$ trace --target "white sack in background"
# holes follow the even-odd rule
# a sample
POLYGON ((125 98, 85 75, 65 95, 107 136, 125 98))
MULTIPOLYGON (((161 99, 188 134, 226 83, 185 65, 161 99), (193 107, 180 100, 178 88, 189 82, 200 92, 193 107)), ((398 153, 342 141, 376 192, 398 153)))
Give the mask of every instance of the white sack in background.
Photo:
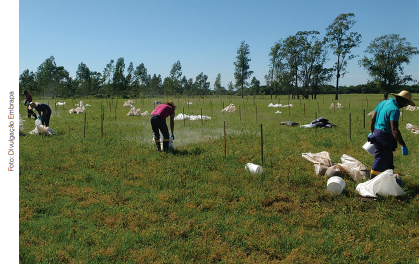
POLYGON ((236 111, 236 108, 232 102, 231 104, 223 109, 222 112, 231 112, 236 111))
POLYGON ((132 107, 127 115, 128 116, 145 116, 149 114, 148 111, 146 111, 142 113, 140 108, 137 109, 137 111, 135 107, 133 107, 133 109, 132 107))
MULTIPOLYGON (((173 119, 176 120, 199 120, 201 119, 201 115, 188 115, 180 113, 173 119)), ((211 119, 212 118, 208 116, 204 116, 203 114, 202 118, 203 120, 207 119, 211 119)))
POLYGON ((419 134, 419 126, 415 126, 409 123, 407 123, 406 128, 408 130, 415 134, 419 134))
POLYGON ((66 102, 57 102, 56 105, 66 105, 66 102))
POLYGON ((392 168, 383 172, 374 178, 368 181, 361 183, 356 186, 356 190, 361 196, 366 197, 377 197, 377 194, 384 196, 390 195, 395 196, 403 195, 405 194, 404 190, 397 184, 392 168))
POLYGON ((271 103, 267 106, 270 107, 290 107, 288 106, 293 107, 293 105, 291 104, 285 105, 279 104, 275 104, 271 103))
POLYGON ((419 107, 408 105, 406 109, 406 110, 413 111, 419 110, 419 107))

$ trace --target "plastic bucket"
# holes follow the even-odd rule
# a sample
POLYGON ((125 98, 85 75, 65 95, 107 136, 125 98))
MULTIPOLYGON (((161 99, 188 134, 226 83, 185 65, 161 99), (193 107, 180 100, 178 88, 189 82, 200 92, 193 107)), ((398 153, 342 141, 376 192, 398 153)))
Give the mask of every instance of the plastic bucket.
POLYGON ((327 190, 329 193, 333 193, 334 192, 340 194, 341 194, 343 190, 345 187, 345 182, 342 178, 337 176, 332 176, 334 177, 329 178, 327 182, 327 190))
POLYGON ((259 174, 263 172, 262 166, 251 163, 247 163, 245 166, 245 170, 249 170, 250 173, 255 174, 259 174))
POLYGON ((373 156, 375 152, 375 148, 373 144, 372 144, 368 141, 362 146, 364 150, 366 150, 369 154, 373 156))

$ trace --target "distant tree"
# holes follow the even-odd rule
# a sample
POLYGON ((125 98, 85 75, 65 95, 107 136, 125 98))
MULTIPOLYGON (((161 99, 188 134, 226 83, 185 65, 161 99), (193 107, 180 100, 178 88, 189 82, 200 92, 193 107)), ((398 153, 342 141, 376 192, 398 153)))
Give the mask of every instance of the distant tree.
POLYGON ((111 86, 113 79, 115 69, 114 60, 112 59, 111 58, 110 63, 107 64, 103 71, 102 80, 103 85, 104 83, 104 90, 106 86, 106 90, 102 92, 109 94, 108 95, 112 93, 112 86, 111 86))
POLYGON ((196 80, 194 84, 195 89, 198 95, 207 95, 210 84, 211 83, 207 82, 208 76, 203 74, 203 72, 201 72, 196 78, 196 80))
POLYGON ((221 84, 221 74, 219 73, 216 77, 214 84, 214 90, 216 93, 216 95, 220 95, 222 92, 223 88, 221 84))
POLYGON ((251 60, 249 57, 250 52, 249 47, 250 46, 244 42, 246 41, 242 41, 240 47, 237 51, 237 56, 236 58, 237 60, 238 61, 234 62, 235 68, 234 76, 236 81, 236 86, 241 87, 241 95, 243 99, 243 89, 244 85, 248 85, 247 81, 246 80, 254 73, 248 69, 250 68, 249 63, 251 60))
POLYGON ((126 90, 126 81, 124 73, 125 69, 124 57, 120 57, 117 61, 115 66, 115 70, 113 78, 114 89, 114 93, 115 93, 118 95, 125 92, 126 90))
POLYGON ((339 78, 344 76, 347 64, 347 60, 350 60, 357 56, 351 55, 351 51, 354 47, 358 47, 361 42, 361 34, 354 32, 349 32, 356 22, 352 19, 354 16, 353 12, 346 14, 341 14, 335 18, 332 24, 327 27, 325 40, 333 51, 333 54, 337 56, 337 61, 334 65, 334 69, 336 72, 336 95, 335 99, 338 100, 338 96, 339 78))
POLYGON ((228 93, 229 95, 233 95, 235 90, 235 88, 231 80, 228 84, 228 93))
POLYGON ((194 83, 193 79, 191 78, 187 79, 184 75, 181 81, 181 85, 183 89, 182 94, 190 96, 191 95, 193 91, 192 91, 194 83))
POLYGON ((77 88, 76 93, 80 95, 86 95, 90 93, 91 85, 91 73, 87 65, 82 62, 78 65, 78 67, 76 73, 76 79, 78 83, 79 84, 77 88))
POLYGON ((139 97, 141 92, 145 95, 147 91, 146 92, 148 85, 148 76, 150 80, 150 77, 147 73, 147 69, 142 62, 141 64, 137 66, 133 74, 133 83, 134 89, 136 89, 138 93, 139 97))
POLYGON ((178 61, 174 63, 170 72, 170 77, 172 80, 172 92, 170 93, 181 93, 181 85, 180 87, 182 76, 182 67, 180 62, 178 59, 178 61))
POLYGON ((150 81, 150 92, 152 96, 158 95, 162 95, 162 79, 160 73, 157 77, 156 74, 154 74, 150 81))
POLYGON ((133 79, 134 67, 132 62, 131 61, 127 69, 126 83, 126 87, 127 93, 131 98, 133 95, 132 91, 133 83, 133 79))
POLYGON ((50 95, 52 94, 52 90, 56 82, 55 77, 55 75, 57 67, 55 62, 55 58, 52 56, 48 58, 37 68, 36 76, 37 82, 40 86, 43 95, 45 98, 45 92, 50 95))
POLYGON ((22 72, 22 73, 19 77, 19 86, 20 94, 25 90, 29 91, 32 95, 34 95, 39 91, 36 91, 36 77, 32 70, 31 72, 27 69, 22 72))
POLYGON ((281 52, 282 40, 279 40, 281 41, 275 43, 273 47, 272 46, 269 54, 270 58, 270 63, 269 67, 270 67, 268 75, 264 77, 268 86, 269 85, 271 90, 270 94, 272 99, 273 92, 273 88, 274 88, 274 92, 277 97, 277 93, 278 79, 277 80, 279 69, 280 69, 282 64, 281 59, 282 59, 281 52))
POLYGON ((372 41, 364 52, 372 56, 370 59, 366 56, 361 60, 359 61, 359 65, 363 66, 368 72, 373 79, 380 87, 384 94, 384 99, 388 99, 388 93, 396 90, 398 86, 407 84, 408 81, 413 81, 411 75, 404 75, 404 71, 403 64, 409 64, 411 58, 415 55, 420 54, 417 48, 412 46, 404 37, 400 37, 399 34, 391 34, 389 35, 385 35, 376 38, 372 41))
POLYGON ((260 88, 260 81, 256 79, 256 77, 254 76, 251 81, 251 90, 253 94, 254 98, 259 94, 260 88))

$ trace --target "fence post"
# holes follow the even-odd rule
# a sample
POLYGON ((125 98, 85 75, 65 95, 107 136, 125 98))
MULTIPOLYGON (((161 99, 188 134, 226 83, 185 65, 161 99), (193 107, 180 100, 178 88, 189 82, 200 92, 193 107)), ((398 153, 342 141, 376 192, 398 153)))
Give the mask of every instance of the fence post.
POLYGON ((260 124, 261 130, 261 156, 262 162, 261 162, 263 166, 264 161, 263 156, 263 129, 262 124, 260 124))
POLYGON ((351 141, 351 113, 349 113, 349 138, 351 141))
POLYGON ((224 123, 224 150, 225 160, 226 158, 226 135, 225 124, 225 120, 224 123))

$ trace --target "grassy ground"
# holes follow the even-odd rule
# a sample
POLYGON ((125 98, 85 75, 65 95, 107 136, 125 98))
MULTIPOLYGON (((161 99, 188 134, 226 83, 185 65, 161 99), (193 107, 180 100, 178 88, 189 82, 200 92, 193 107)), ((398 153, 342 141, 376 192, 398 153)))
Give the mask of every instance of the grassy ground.
MULTIPOLYGON (((350 155, 369 167, 374 159, 361 148, 369 131, 369 116, 363 125, 364 108, 366 116, 379 102, 382 95, 340 95, 340 100, 333 101, 334 95, 322 95, 316 100, 289 100, 284 96, 271 100, 269 96, 259 99, 216 97, 201 99, 171 99, 178 106, 177 113, 210 116, 210 121, 175 121, 175 152, 167 154, 155 151, 149 117, 127 116, 130 108, 123 108, 124 99, 116 101, 82 99, 86 106, 86 128, 84 124, 84 114, 69 114, 68 110, 78 101, 49 99, 41 100, 53 107, 50 126, 55 132, 49 137, 27 134, 35 128, 33 119, 27 119, 25 107, 20 105, 20 112, 25 121, 25 136, 20 136, 19 193, 19 263, 25 263, 419 263, 419 137, 405 129, 407 123, 419 125, 419 112, 403 111, 400 129, 410 151, 409 156, 403 157, 399 148, 394 154, 396 172, 402 176, 406 195, 398 197, 379 197, 375 200, 360 197, 355 190, 357 183, 349 177, 344 177, 347 186, 341 195, 335 197, 326 191, 327 178, 315 175, 313 164, 302 157, 302 153, 328 151, 333 162, 338 163, 343 154, 350 155), (330 129, 311 129, 278 125, 282 121, 294 121, 304 125, 310 123, 316 117, 325 117, 338 127, 330 129), (264 174, 252 175, 243 170, 248 161, 263 166, 264 174), (238 109, 230 114, 221 112, 231 101, 238 109), (270 103, 294 104, 289 108, 267 108, 270 103), (331 102, 342 104, 346 109, 330 109, 331 102), (103 136, 101 132, 101 105, 104 106, 103 136), (261 123, 263 132, 263 162, 261 151, 261 123), (56 101, 66 101, 66 106, 55 106, 56 101), (225 151, 224 126, 226 133, 226 156, 225 151), (194 103, 187 106, 184 101, 194 103)), ((152 112, 154 100, 166 101, 166 99, 136 99, 133 106, 152 112)), ((418 94, 414 100, 418 106, 418 94)))

